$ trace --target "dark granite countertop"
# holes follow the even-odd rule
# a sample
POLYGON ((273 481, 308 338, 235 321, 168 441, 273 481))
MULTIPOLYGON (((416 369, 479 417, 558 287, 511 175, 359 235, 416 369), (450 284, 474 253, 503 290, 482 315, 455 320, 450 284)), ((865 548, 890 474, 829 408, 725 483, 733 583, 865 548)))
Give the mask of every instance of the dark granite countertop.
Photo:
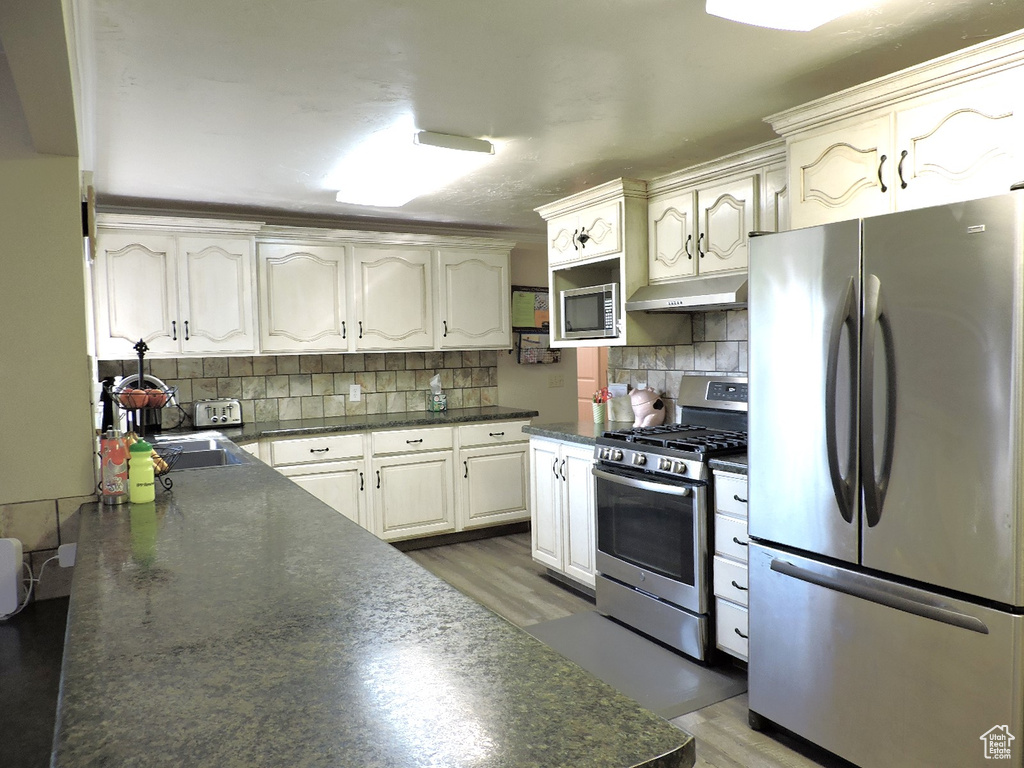
POLYGON ((574 422, 564 422, 541 424, 532 424, 524 428, 524 432, 535 436, 588 445, 594 445, 596 437, 600 436, 605 431, 620 430, 632 427, 632 422, 596 422, 583 420, 574 422))
POLYGON ((267 422, 256 422, 238 427, 205 427, 201 429, 215 429, 236 442, 246 442, 265 437, 299 436, 312 434, 445 425, 487 421, 529 419, 538 415, 538 411, 498 406, 483 406, 483 407, 452 409, 440 412, 415 411, 395 413, 314 418, 267 422))
POLYGON ((73 582, 52 766, 216 766, 220 768, 271 766, 378 767, 434 766, 571 767, 693 766, 694 740, 418 566, 414 561, 343 517, 267 466, 255 461, 246 465, 174 473, 173 491, 159 494, 157 504, 117 508, 84 505, 73 582))
POLYGON ((747 453, 722 456, 709 460, 709 465, 712 470, 719 470, 746 475, 748 470, 747 457, 747 453))

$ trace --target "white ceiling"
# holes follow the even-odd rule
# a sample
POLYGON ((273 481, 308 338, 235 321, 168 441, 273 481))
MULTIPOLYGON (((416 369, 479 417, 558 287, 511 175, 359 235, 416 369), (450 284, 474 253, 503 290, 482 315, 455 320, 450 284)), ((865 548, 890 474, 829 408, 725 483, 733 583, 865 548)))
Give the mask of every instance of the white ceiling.
POLYGON ((210 0, 187 4, 157 0, 80 0, 78 54, 84 61, 89 132, 84 160, 93 169, 99 204, 275 215, 392 220, 517 231, 542 229, 535 207, 619 176, 649 178, 774 138, 762 117, 849 86, 1024 27, 1022 0, 886 0, 806 34, 748 27, 705 15, 703 0, 504 0, 210 0), (357 143, 411 111, 419 129, 500 139, 504 149, 486 169, 399 209, 370 209, 338 204, 324 180, 341 157, 357 143))

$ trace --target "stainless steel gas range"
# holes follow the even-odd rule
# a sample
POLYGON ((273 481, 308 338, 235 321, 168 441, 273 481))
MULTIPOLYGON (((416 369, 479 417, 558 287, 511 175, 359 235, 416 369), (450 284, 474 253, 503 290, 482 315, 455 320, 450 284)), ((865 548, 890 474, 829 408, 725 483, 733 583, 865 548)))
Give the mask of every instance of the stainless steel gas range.
POLYGON ((607 432, 596 440, 594 474, 597 487, 597 610, 698 660, 706 661, 712 637, 710 560, 713 514, 709 462, 713 457, 746 451, 747 391, 746 378, 683 377, 679 392, 676 424, 607 432))

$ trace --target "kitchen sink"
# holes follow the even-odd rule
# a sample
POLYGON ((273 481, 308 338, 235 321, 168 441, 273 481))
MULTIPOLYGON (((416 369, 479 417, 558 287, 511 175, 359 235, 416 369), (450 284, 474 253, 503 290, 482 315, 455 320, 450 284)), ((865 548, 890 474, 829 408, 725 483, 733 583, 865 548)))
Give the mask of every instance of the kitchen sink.
POLYGON ((170 469, 171 472, 192 469, 246 465, 252 462, 251 456, 220 433, 210 431, 186 435, 165 435, 155 436, 149 440, 157 452, 165 455, 180 450, 170 469))

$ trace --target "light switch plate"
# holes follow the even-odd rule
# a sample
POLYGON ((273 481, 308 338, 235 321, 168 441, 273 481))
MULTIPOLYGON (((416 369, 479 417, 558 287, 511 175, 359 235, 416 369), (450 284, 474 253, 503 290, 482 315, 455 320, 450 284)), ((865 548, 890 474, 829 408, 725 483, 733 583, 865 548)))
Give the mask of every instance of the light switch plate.
POLYGON ((359 402, 361 399, 361 385, 357 384, 351 384, 349 388, 349 400, 352 402, 359 402))

